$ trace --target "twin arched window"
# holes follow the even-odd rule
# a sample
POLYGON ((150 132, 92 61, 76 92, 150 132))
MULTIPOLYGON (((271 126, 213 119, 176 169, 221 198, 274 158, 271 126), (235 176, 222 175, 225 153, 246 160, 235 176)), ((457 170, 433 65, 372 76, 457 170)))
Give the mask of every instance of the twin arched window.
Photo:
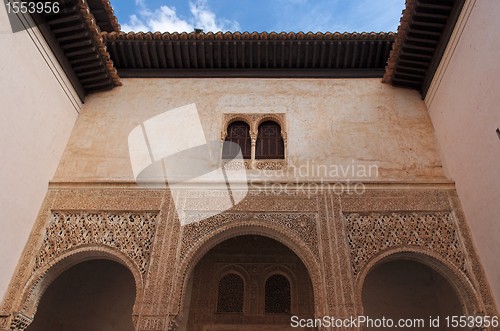
MULTIPOLYGON (((279 124, 273 121, 265 121, 259 125, 255 149, 255 159, 284 159, 284 142, 281 133, 281 128, 279 124)), ((251 159, 251 145, 250 128, 248 124, 242 121, 237 121, 230 124, 227 129, 226 142, 231 142, 239 145, 244 159, 251 159)), ((223 151, 223 159, 232 159, 238 152, 233 144, 224 144, 223 151)))
MULTIPOLYGON (((244 281, 238 274, 230 273, 221 278, 218 285, 217 308, 217 312, 228 313, 239 313, 243 312, 244 298, 244 281)), ((289 280, 284 276, 280 274, 274 274, 267 279, 265 283, 265 313, 276 314, 287 314, 291 313, 291 289, 289 280)))

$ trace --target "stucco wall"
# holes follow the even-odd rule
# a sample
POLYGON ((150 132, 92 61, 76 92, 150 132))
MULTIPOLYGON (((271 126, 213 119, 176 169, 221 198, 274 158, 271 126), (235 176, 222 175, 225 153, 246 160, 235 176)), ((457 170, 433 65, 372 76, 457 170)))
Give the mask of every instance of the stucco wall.
MULTIPOLYGON (((267 113, 278 112, 286 114, 288 141, 288 169, 303 167, 300 177, 319 177, 311 169, 318 169, 318 165, 335 165, 343 167, 348 173, 330 178, 334 180, 356 178, 364 180, 429 181, 443 179, 442 167, 435 148, 433 130, 424 104, 416 91, 395 88, 381 83, 379 79, 123 79, 123 86, 106 93, 90 95, 87 99, 55 177, 57 181, 128 180, 133 179, 128 149, 128 136, 135 127, 155 116, 192 103, 196 105, 207 141, 220 141, 223 113, 267 113), (361 176, 349 170, 358 165, 373 166, 371 174, 361 176)), ((166 144, 187 138, 173 136, 166 144)))
POLYGON ((498 22, 500 15, 500 2, 496 0, 483 0, 479 1, 467 1, 441 65, 426 98, 428 108, 436 133, 437 142, 444 162, 446 174, 454 181, 481 258, 498 304, 500 300, 500 243, 498 239, 500 235, 500 140, 495 131, 500 125, 500 79, 499 74, 500 36, 498 22))
POLYGON ((1 46, 0 57, 0 139, 1 161, 0 181, 2 186, 0 193, 0 209, 2 213, 0 224, 0 297, 4 296, 5 291, 14 271, 47 190, 48 181, 52 178, 77 116, 80 103, 54 58, 39 32, 34 30, 13 32, 3 3, 0 7, 0 42, 1 46))

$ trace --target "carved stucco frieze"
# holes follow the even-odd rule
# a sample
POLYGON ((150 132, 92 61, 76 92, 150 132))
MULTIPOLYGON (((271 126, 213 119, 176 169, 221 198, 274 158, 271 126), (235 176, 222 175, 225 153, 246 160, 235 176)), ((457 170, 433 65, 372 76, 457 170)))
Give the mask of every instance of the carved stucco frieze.
POLYGON ((139 326, 139 330, 164 330, 165 321, 165 317, 163 316, 143 316, 140 321, 139 326))
POLYGON ((18 313, 13 316, 10 326, 10 329, 14 331, 21 331, 26 329, 32 321, 32 319, 25 316, 22 314, 18 313))
POLYGON ((281 159, 272 159, 268 160, 256 160, 255 163, 255 168, 261 170, 279 170, 284 169, 285 165, 285 160, 281 159))
MULTIPOLYGON (((198 242, 211 233, 215 233, 218 229, 229 223, 238 224, 242 224, 249 220, 259 223, 277 225, 285 231, 297 237, 317 256, 318 254, 318 248, 316 222, 317 215, 314 213, 255 213, 251 214, 245 213, 223 213, 208 218, 200 222, 196 222, 183 227, 180 254, 182 260, 192 248, 196 246, 198 242)), ((196 220, 203 218, 201 214, 191 213, 187 215, 188 223, 190 217, 196 220)))
POLYGON ((436 212, 430 213, 421 212, 417 213, 370 213, 366 214, 354 213, 344 213, 346 225, 347 239, 350 247, 352 268, 355 275, 360 272, 371 258, 384 251, 395 247, 410 248, 415 247, 439 254, 461 271, 466 272, 466 264, 465 255, 452 214, 448 212, 436 212))
POLYGON ((157 213, 149 213, 71 212, 57 211, 52 213, 51 219, 46 229, 43 242, 35 261, 35 270, 72 248, 77 246, 97 244, 107 246, 121 251, 133 260, 142 274, 146 273, 148 265, 156 227, 157 213))
MULTIPOLYGON (((244 213, 255 212, 273 212, 271 213, 282 212, 286 213, 295 212, 317 212, 318 207, 316 197, 317 193, 306 194, 293 192, 289 192, 286 194, 273 193, 265 187, 262 187, 257 184, 252 184, 253 189, 243 193, 247 195, 240 202, 232 207, 230 211, 246 212, 244 213)), ((185 202, 184 208, 187 213, 198 213, 208 212, 219 209, 230 196, 228 191, 212 190, 194 190, 192 191, 186 191, 182 192, 185 202)), ((242 193, 234 190, 230 193, 233 195, 242 193)))
POLYGON ((448 193, 449 200, 452 207, 457 221, 457 225, 466 251, 470 256, 467 261, 470 270, 474 273, 474 277, 470 277, 477 289, 484 305, 484 308, 479 313, 482 315, 486 315, 493 316, 498 315, 498 310, 493 298, 491 289, 484 270, 476 251, 470 231, 468 227, 466 219, 458 198, 457 192, 450 190, 448 193))
MULTIPOLYGON (((263 160, 254 160, 253 168, 260 170, 281 170, 285 168, 286 163, 284 159, 267 159, 263 160)), ((244 160, 243 163, 239 160, 222 160, 222 164, 225 170, 238 170, 247 169, 252 169, 252 163, 248 160, 244 160)))
POLYGON ((200 220, 204 214, 211 214, 205 220, 181 227, 169 194, 160 191, 108 189, 91 191, 75 189, 48 195, 16 274, 4 301, 5 316, 0 316, 0 330, 15 321, 13 311, 24 312, 18 299, 31 274, 46 270, 59 258, 76 247, 106 246, 127 256, 143 275, 147 273, 147 284, 144 288, 144 297, 134 310, 137 326, 145 330, 156 330, 160 318, 162 330, 166 329, 173 318, 161 319, 169 314, 177 314, 182 299, 183 283, 190 270, 212 243, 210 238, 228 239, 224 235, 228 229, 231 236, 251 233, 258 227, 257 234, 272 234, 271 238, 282 239, 303 259, 309 270, 315 293, 316 315, 334 313, 341 317, 361 312, 359 295, 362 275, 384 255, 398 250, 428 252, 431 257, 440 257, 448 263, 456 274, 456 283, 468 290, 465 297, 473 308, 481 306, 474 301, 476 288, 480 295, 478 301, 485 300, 485 312, 493 314, 495 309, 490 290, 474 250, 474 246, 457 198, 444 190, 412 191, 390 190, 369 190, 359 197, 341 196, 324 192, 308 195, 291 195, 269 194, 254 184, 243 201, 224 213, 212 216, 213 201, 224 197, 228 192, 212 191, 188 191, 184 197, 187 216, 200 220), (408 210, 400 211, 405 205, 408 210))
POLYGON ((340 212, 341 204, 339 195, 328 192, 318 199, 319 203, 321 234, 321 243, 320 248, 323 252, 322 257, 322 267, 324 271, 324 279, 326 295, 328 305, 325 309, 324 314, 329 314, 342 317, 354 316, 356 307, 353 297, 353 284, 352 273, 350 267, 349 250, 346 243, 344 225, 340 217, 340 212))

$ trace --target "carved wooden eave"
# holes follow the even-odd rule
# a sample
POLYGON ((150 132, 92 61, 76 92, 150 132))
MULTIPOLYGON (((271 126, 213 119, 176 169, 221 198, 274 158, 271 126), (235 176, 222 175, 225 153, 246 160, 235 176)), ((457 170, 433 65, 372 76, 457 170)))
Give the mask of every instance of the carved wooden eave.
POLYGON ((420 91, 423 97, 425 96, 447 45, 456 22, 464 4, 465 0, 445 0, 438 2, 431 0, 406 0, 406 7, 403 12, 397 32, 397 36, 390 54, 383 79, 384 82, 397 86, 415 89, 420 91))
POLYGON ((97 24, 97 22, 86 1, 87 0, 79 0, 80 6, 80 11, 87 24, 87 26, 91 33, 91 36, 101 56, 105 62, 105 66, 108 73, 111 77, 115 86, 120 86, 121 84, 117 71, 113 64, 111 60, 102 36, 101 30, 97 24))
POLYGON ((350 78, 359 77, 382 77, 387 58, 395 37, 395 33, 322 33, 248 32, 167 33, 155 32, 112 32, 103 34, 113 61, 122 77, 296 77, 350 78))
POLYGON ((383 79, 383 82, 388 83, 392 83, 393 75, 396 67, 396 63, 401 51, 401 47, 406 36, 408 30, 408 26, 411 15, 414 5, 414 0, 406 0, 406 7, 402 14, 398 28, 396 38, 394 42, 388 59, 386 68, 383 79))
POLYGON ((121 84, 119 74, 123 77, 239 77, 332 78, 383 77, 383 81, 395 85, 419 90, 425 96, 462 8, 465 0, 444 0, 437 3, 431 0, 407 0, 397 33, 371 33, 253 32, 193 32, 189 33, 133 32, 126 33, 122 31, 109 0, 61 0, 61 13, 54 15, 43 15, 37 20, 41 23, 41 29, 82 100, 86 94, 112 88, 121 84))
POLYGON ((59 13, 32 15, 39 28, 78 94, 81 100, 89 93, 105 90, 121 85, 120 79, 102 38, 100 25, 106 25, 119 30, 119 26, 110 6, 101 5, 106 15, 106 23, 101 16, 100 21, 96 19, 87 0, 61 0, 60 5, 59 13))
POLYGON ((102 31, 110 32, 115 31, 120 31, 121 29, 120 25, 117 18, 114 13, 114 10, 109 0, 87 0, 88 5, 90 8, 92 13, 96 19, 98 25, 102 31))

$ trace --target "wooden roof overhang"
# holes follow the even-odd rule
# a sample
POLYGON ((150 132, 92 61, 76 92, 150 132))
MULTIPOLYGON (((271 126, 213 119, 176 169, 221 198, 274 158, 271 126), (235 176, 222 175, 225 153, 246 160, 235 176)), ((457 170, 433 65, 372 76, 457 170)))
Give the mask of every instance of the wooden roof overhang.
POLYGON ((284 33, 250 33, 246 32, 190 33, 136 33, 112 32, 103 34, 104 39, 112 60, 116 66, 121 77, 306 77, 382 77, 391 48, 395 38, 395 33, 284 33))
POLYGON ((425 97, 452 33, 456 22, 464 4, 465 0, 406 0, 406 6, 401 19, 393 49, 388 60, 388 65, 383 80, 397 86, 405 87, 419 90, 424 98, 425 97))
POLYGON ((61 11, 56 14, 33 15, 33 17, 76 90, 81 99, 88 93, 109 89, 121 84, 118 74, 123 77, 259 77, 334 78, 383 77, 383 81, 399 86, 420 90, 424 98, 448 42, 465 0, 406 0, 406 5, 397 33, 283 33, 213 32, 171 33, 150 32, 126 33, 122 32, 108 0, 59 0, 61 11))
POLYGON ((60 10, 57 14, 32 14, 33 18, 74 87, 82 101, 87 93, 110 89, 120 84, 119 78, 108 53, 101 34, 102 30, 109 32, 114 31, 119 31, 120 27, 118 24, 108 0, 59 0, 60 10))

